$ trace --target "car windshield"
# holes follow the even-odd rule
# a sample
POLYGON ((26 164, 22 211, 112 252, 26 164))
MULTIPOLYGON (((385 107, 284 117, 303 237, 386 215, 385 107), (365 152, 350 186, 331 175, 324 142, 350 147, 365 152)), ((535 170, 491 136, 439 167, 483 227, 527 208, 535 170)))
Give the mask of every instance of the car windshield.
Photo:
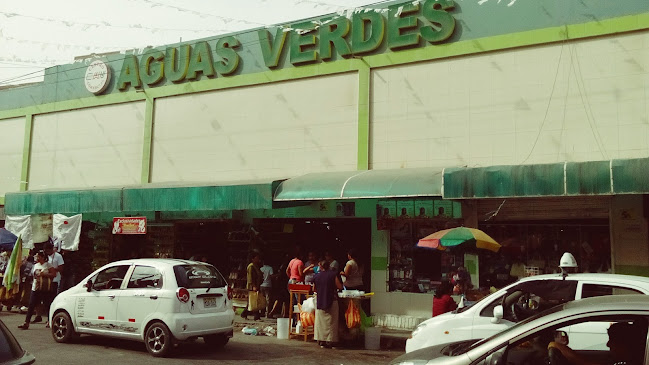
POLYGON ((191 265, 178 265, 174 266, 174 271, 178 285, 181 287, 190 288, 212 288, 223 287, 227 285, 225 280, 216 268, 210 265, 202 264, 195 264, 191 265))
POLYGON ((463 348, 455 348, 453 352, 452 356, 463 354, 475 348, 480 346, 485 343, 500 336, 506 336, 509 331, 516 330, 518 326, 523 325, 537 318, 551 314, 559 311, 563 309, 564 305, 558 305, 547 310, 534 316, 528 318, 520 322, 515 325, 495 334, 492 336, 474 343, 466 343, 463 348))

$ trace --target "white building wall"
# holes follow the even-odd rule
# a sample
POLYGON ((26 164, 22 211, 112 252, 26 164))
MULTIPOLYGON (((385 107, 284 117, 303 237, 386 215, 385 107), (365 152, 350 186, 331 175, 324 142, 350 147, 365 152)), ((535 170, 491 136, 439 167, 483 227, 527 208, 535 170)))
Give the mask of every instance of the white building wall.
POLYGON ((24 139, 25 118, 10 118, 12 119, 0 120, 0 196, 4 196, 8 192, 16 192, 20 190, 20 182, 22 166, 24 139))
POLYGON ((154 140, 152 164, 152 182, 186 181, 191 182, 210 182, 286 178, 312 172, 355 170, 357 158, 357 100, 358 78, 355 73, 315 78, 158 99, 155 106, 154 140))
POLYGON ((376 169, 412 167, 484 166, 506 164, 525 164, 597 160, 649 156, 649 120, 647 112, 649 91, 649 30, 614 36, 503 51, 375 70, 372 74, 371 167, 376 169))
POLYGON ((39 115, 34 118, 29 190, 35 190, 59 188, 63 189, 114 186, 139 184, 142 166, 143 134, 145 107, 145 102, 135 102, 122 104, 39 115))

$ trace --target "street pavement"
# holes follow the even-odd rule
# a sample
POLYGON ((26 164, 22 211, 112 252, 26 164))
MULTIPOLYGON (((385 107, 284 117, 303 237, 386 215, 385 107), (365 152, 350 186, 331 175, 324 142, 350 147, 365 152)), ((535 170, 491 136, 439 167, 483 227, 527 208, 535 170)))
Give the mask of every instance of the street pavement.
POLYGON ((343 349, 322 349, 313 341, 305 342, 296 339, 288 340, 280 340, 275 337, 243 335, 241 328, 246 325, 261 327, 275 324, 275 320, 265 320, 257 322, 251 320, 245 321, 237 317, 235 325, 235 335, 223 349, 215 351, 208 348, 201 339, 191 343, 182 344, 175 349, 170 358, 160 359, 150 356, 141 342, 118 340, 93 336, 83 336, 73 344, 58 344, 52 338, 50 330, 45 328, 45 323, 32 324, 29 330, 21 330, 16 327, 24 322, 24 315, 13 312, 1 311, 0 317, 18 340, 23 348, 35 356, 38 364, 64 364, 68 365, 81 364, 136 364, 140 365, 155 364, 204 364, 215 360, 222 364, 245 364, 249 363, 268 364, 292 364, 296 365, 317 364, 385 364, 403 353, 402 347, 389 350, 370 351, 361 348, 343 349))

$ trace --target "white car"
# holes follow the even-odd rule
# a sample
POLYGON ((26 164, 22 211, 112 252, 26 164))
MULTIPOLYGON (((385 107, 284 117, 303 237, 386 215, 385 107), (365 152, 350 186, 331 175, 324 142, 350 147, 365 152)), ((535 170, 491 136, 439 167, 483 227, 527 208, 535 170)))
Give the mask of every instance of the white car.
POLYGON ((58 342, 68 342, 80 334, 89 334, 143 341, 150 354, 157 357, 167 355, 177 341, 192 340, 200 336, 211 348, 219 348, 225 345, 233 335, 234 313, 232 303, 232 295, 225 279, 213 265, 199 262, 177 259, 134 259, 110 263, 94 272, 79 284, 59 294, 52 303, 49 315, 53 338, 58 342))
MULTIPOLYGON (((637 295, 610 296, 584 299, 567 303, 553 308, 483 340, 471 340, 429 347, 403 355, 393 360, 390 365, 442 364, 447 365, 496 365, 500 364, 515 365, 546 364, 557 365, 581 363, 592 364, 649 364, 649 358, 647 354, 649 314, 649 297, 637 295), (627 328, 625 332, 614 331, 615 345, 597 350, 581 350, 575 348, 572 336, 566 335, 562 329, 575 325, 584 327, 593 326, 608 329, 614 326, 627 328), (569 361, 561 352, 554 348, 549 348, 550 341, 562 343, 573 349, 576 356, 569 361)), ((611 338, 606 331, 604 337, 606 342, 611 338)))
MULTIPOLYGON (((412 333, 406 344, 406 353, 431 346, 466 340, 487 338, 510 327, 532 315, 559 304, 577 299, 609 295, 638 294, 649 295, 649 278, 627 275, 586 273, 584 274, 570 274, 564 278, 562 274, 554 274, 535 276, 522 279, 494 293, 471 305, 429 319, 421 323, 412 333)), ((606 349, 606 327, 595 327, 588 325, 575 325, 564 329, 570 336, 571 347, 582 350, 599 350, 606 349)))

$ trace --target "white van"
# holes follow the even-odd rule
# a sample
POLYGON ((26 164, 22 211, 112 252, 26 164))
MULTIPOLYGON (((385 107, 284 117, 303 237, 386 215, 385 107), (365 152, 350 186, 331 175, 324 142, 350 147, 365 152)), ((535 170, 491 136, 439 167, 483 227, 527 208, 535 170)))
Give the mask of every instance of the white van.
MULTIPOLYGON (((532 315, 559 304, 577 299, 609 295, 640 294, 649 295, 649 278, 636 276, 613 274, 585 273, 583 274, 570 274, 565 277, 561 274, 554 274, 535 276, 522 279, 490 295, 475 303, 424 321, 414 330, 406 343, 406 353, 430 346, 465 340, 486 338, 506 329, 532 315)), ((575 325, 564 329, 569 335, 571 348, 584 350, 588 349, 597 350, 606 349, 606 327, 598 328, 591 328, 585 325, 575 325)))

